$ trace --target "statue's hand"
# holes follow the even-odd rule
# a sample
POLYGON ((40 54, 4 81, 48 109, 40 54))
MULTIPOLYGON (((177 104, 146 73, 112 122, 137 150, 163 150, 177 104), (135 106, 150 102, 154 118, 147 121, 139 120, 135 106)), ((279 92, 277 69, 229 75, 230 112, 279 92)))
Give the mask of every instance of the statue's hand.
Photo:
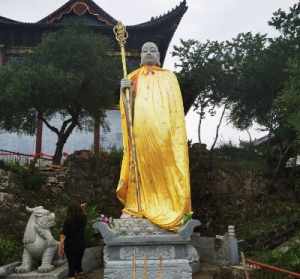
POLYGON ((120 83, 121 92, 122 90, 123 92, 127 89, 129 89, 130 91, 132 83, 131 82, 129 79, 122 79, 120 83))

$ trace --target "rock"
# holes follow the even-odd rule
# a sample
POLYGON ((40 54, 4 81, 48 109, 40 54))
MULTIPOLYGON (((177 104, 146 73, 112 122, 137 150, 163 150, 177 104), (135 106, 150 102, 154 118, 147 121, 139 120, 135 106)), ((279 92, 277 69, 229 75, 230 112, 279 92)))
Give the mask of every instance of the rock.
POLYGON ((0 190, 4 190, 8 189, 9 185, 9 176, 8 172, 1 169, 0 170, 0 190))
POLYGON ((11 194, 4 192, 0 192, 0 207, 7 207, 8 205, 13 203, 14 199, 14 195, 12 194, 11 194))

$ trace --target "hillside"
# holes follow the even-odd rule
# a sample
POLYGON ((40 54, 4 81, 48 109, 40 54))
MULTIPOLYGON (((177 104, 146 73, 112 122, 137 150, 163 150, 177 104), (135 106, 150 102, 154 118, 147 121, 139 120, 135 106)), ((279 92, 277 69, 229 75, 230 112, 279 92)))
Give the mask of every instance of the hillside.
MULTIPOLYGON (((260 162, 245 161, 235 160, 224 155, 217 154, 211 163, 209 151, 194 146, 190 151, 190 164, 194 218, 200 219, 202 223, 200 230, 202 235, 213 236, 217 234, 224 234, 228 225, 235 225, 241 248, 248 256, 295 270, 299 269, 299 251, 292 244, 289 249, 280 247, 288 240, 298 236, 292 243, 299 243, 300 219, 300 210, 297 192, 289 186, 287 178, 278 179, 275 185, 270 188, 270 180, 262 171, 260 162), (292 262, 281 261, 282 250, 290 256, 292 262), (267 250, 270 253, 260 253, 267 250)), ((42 205, 46 208, 52 210, 57 215, 57 224, 53 231, 57 238, 68 203, 73 199, 79 199, 88 203, 88 212, 90 223, 88 233, 89 245, 94 245, 100 238, 94 237, 91 228, 92 220, 100 214, 115 217, 120 216, 121 206, 115 196, 115 187, 118 181, 121 154, 116 151, 101 154, 101 159, 96 159, 88 151, 76 152, 68 158, 63 167, 59 169, 48 168, 40 170, 35 169, 29 170, 15 164, 1 164, 0 185, 0 265, 20 258, 21 248, 20 247, 22 236, 28 217, 24 207, 42 205)))

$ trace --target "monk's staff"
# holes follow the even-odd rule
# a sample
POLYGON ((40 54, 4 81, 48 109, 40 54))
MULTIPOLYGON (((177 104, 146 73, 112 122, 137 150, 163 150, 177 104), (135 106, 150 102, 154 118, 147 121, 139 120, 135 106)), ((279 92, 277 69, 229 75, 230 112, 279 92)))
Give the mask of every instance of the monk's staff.
MULTIPOLYGON (((133 168, 135 180, 137 200, 138 210, 140 214, 141 210, 140 184, 139 174, 138 170, 137 157, 135 141, 133 131, 133 98, 128 88, 126 88, 125 93, 121 96, 124 104, 125 110, 127 127, 128 131, 129 141, 129 145, 132 152, 132 160, 130 160, 130 169, 133 168)), ((126 28, 120 21, 115 26, 113 30, 115 35, 115 37, 118 42, 120 46, 122 63, 123 69, 123 77, 127 80, 127 71, 125 51, 125 46, 128 35, 126 28)))

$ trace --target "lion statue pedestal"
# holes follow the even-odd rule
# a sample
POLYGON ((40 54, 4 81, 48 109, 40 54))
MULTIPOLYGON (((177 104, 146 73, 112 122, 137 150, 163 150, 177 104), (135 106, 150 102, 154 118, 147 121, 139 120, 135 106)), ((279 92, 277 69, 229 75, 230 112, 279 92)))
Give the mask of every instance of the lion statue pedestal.
POLYGON ((57 254, 58 248, 58 242, 54 239, 50 230, 55 224, 55 214, 46 209, 45 210, 42 205, 37 207, 33 208, 26 207, 26 211, 32 212, 26 227, 23 240, 24 248, 22 259, 22 264, 15 269, 16 273, 26 273, 32 271, 38 265, 37 271, 41 273, 45 273, 49 272, 55 268, 55 266, 59 266, 65 262, 61 259, 59 259, 57 254))

